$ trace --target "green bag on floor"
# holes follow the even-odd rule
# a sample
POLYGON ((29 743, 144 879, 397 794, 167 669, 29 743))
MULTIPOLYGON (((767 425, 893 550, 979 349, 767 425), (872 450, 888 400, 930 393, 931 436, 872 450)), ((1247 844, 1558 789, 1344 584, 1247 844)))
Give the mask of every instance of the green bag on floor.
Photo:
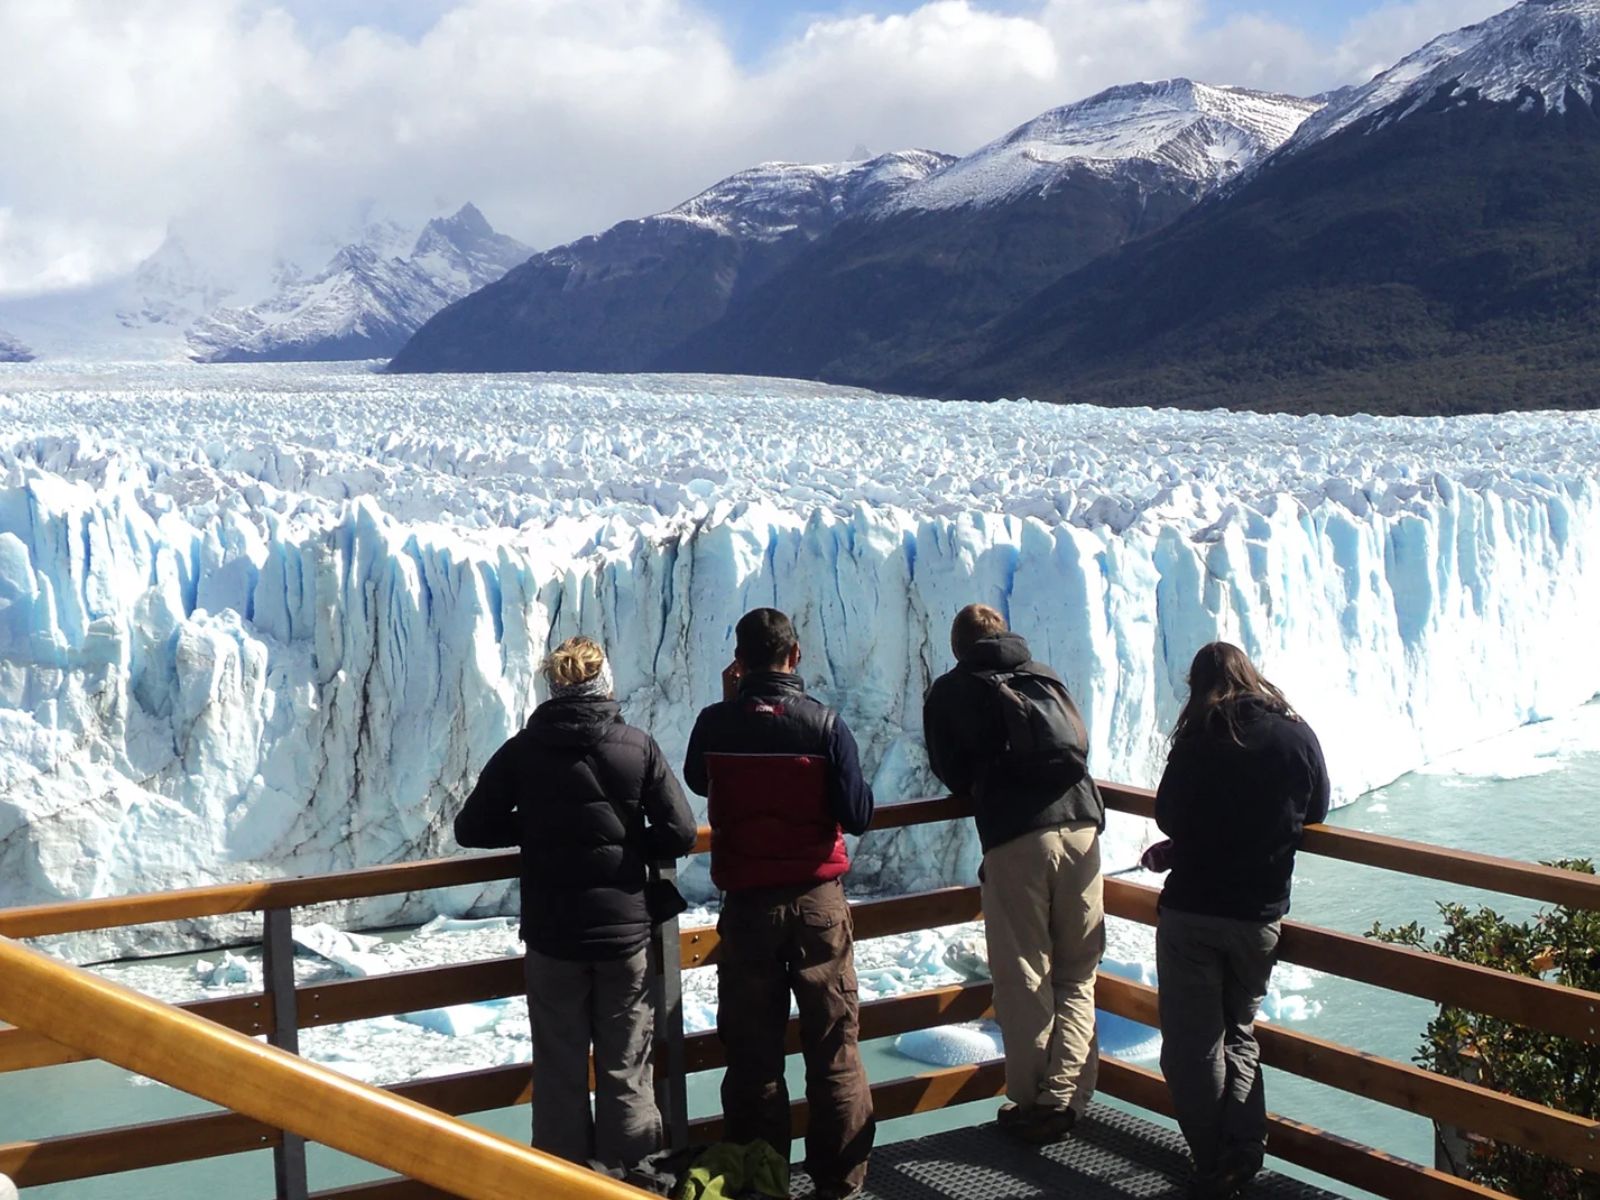
POLYGON ((689 1170, 677 1193, 677 1200, 735 1200, 746 1197, 767 1197, 782 1200, 789 1195, 789 1166, 770 1144, 758 1139, 746 1144, 720 1143, 709 1147, 689 1170))

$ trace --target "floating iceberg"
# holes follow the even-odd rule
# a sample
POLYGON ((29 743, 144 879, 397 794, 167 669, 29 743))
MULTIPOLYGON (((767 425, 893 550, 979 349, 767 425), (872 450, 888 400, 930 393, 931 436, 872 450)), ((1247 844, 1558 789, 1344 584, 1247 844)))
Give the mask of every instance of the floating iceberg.
MULTIPOLYGON (((885 802, 935 792, 920 739, 920 704, 929 680, 948 666, 948 618, 973 599, 997 604, 1081 698, 1098 775, 1142 785, 1156 779, 1193 650, 1217 636, 1246 645, 1318 729, 1344 800, 1463 745, 1587 701, 1600 687, 1600 645, 1589 634, 1600 591, 1593 550, 1600 527, 1600 417, 1589 414, 1382 420, 920 402, 795 382, 689 377, 391 377, 322 367, 86 369, 6 365, 0 381, 0 904, 25 903, 356 866, 453 852, 449 823, 483 762, 541 698, 537 667, 547 645, 581 631, 609 646, 624 710, 679 759, 696 709, 716 695, 735 620, 749 606, 775 603, 797 617, 808 687, 844 710, 885 802)), ((869 837, 857 848, 856 889, 903 890, 972 879, 979 852, 970 830, 957 823, 869 837)), ((495 885, 369 902, 340 918, 387 924, 502 912, 506 886, 495 885)), ((1150 834, 1144 821, 1114 819, 1106 843, 1107 868, 1130 866, 1150 834)), ((709 894, 702 861, 684 872, 690 893, 709 894)))

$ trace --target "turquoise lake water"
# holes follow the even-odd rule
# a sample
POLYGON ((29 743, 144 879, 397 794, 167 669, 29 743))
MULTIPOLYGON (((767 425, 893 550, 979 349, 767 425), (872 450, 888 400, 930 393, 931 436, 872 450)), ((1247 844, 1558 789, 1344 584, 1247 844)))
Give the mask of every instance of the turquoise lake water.
MULTIPOLYGON (((1576 714, 1514 733, 1402 779, 1334 813, 1331 824, 1528 860, 1597 854, 1600 838, 1600 704, 1576 714)), ((97 1062, 0 1076, 0 1141, 14 1141, 206 1111, 206 1105, 169 1089, 137 1081, 126 1072, 97 1062)), ((1293 918, 1353 933, 1364 933, 1376 919, 1394 925, 1414 919, 1433 924, 1440 899, 1483 902, 1508 915, 1525 916, 1539 906, 1527 902, 1302 854, 1296 876, 1293 918)), ((1330 977, 1316 977, 1305 994, 1317 1009, 1293 1028, 1401 1061, 1412 1059, 1433 1005, 1330 977)), ((190 1200, 272 1195, 271 1154, 258 1152, 208 1162, 28 1190, 28 1200, 190 1200)), ((1269 1070, 1268 1105, 1297 1119, 1420 1161, 1432 1161, 1430 1123, 1396 1109, 1269 1070)), ((989 1118, 990 1103, 885 1124, 882 1137, 904 1138, 989 1118)), ((383 1174, 315 1146, 311 1152, 313 1187, 330 1187, 383 1174)), ((868 1044, 865 1052, 874 1078, 894 1078, 927 1069, 894 1053, 889 1042, 868 1044)), ((473 1118, 519 1139, 527 1134, 527 1110, 520 1109, 473 1118)), ((716 1078, 705 1074, 691 1080, 691 1104, 700 1113, 716 1109, 716 1078)))

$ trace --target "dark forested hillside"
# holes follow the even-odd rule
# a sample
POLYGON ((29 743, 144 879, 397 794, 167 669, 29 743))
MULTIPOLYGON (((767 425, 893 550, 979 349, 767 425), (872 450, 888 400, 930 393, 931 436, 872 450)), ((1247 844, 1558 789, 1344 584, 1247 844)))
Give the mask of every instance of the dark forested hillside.
POLYGON ((1600 404, 1600 116, 1578 96, 1553 113, 1534 95, 1515 103, 1492 103, 1446 91, 1404 119, 1364 121, 1276 160, 1238 188, 1169 227, 1049 287, 967 341, 910 363, 889 382, 902 389, 946 396, 1010 396, 1120 404, 1230 405, 1292 410, 1447 412, 1600 404))

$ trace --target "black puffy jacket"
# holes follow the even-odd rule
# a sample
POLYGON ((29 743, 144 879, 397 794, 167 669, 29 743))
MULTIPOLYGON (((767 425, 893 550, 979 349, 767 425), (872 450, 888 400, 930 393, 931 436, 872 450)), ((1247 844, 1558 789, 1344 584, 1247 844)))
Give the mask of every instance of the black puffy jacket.
POLYGON ((976 824, 984 852, 1031 832, 1074 822, 1092 821, 1104 828, 1105 805, 1093 778, 1087 774, 1087 742, 1083 746, 1082 772, 1073 782, 1052 786, 1008 786, 1005 773, 1006 728, 997 701, 994 684, 986 677, 1020 671, 1060 681, 1051 668, 1033 660, 1026 640, 1009 630, 974 642, 955 667, 933 683, 924 702, 924 741, 933 773, 954 793, 974 801, 976 824))
POLYGON ((612 959, 630 956, 648 943, 650 924, 643 895, 648 861, 679 856, 693 847, 696 831, 694 818, 654 739, 622 721, 616 701, 587 698, 550 700, 536 708, 527 725, 490 758, 455 822, 455 836, 461 846, 484 848, 521 846, 523 937, 530 948, 550 957, 572 960, 612 959))
POLYGON ((1304 825, 1322 821, 1328 813, 1330 786, 1318 738, 1303 720, 1274 712, 1255 699, 1236 701, 1237 742, 1222 729, 1200 730, 1173 743, 1156 798, 1156 824, 1172 841, 1172 866, 1161 896, 1161 906, 1187 912, 1251 921, 1273 921, 1288 912, 1293 868, 1304 825))

